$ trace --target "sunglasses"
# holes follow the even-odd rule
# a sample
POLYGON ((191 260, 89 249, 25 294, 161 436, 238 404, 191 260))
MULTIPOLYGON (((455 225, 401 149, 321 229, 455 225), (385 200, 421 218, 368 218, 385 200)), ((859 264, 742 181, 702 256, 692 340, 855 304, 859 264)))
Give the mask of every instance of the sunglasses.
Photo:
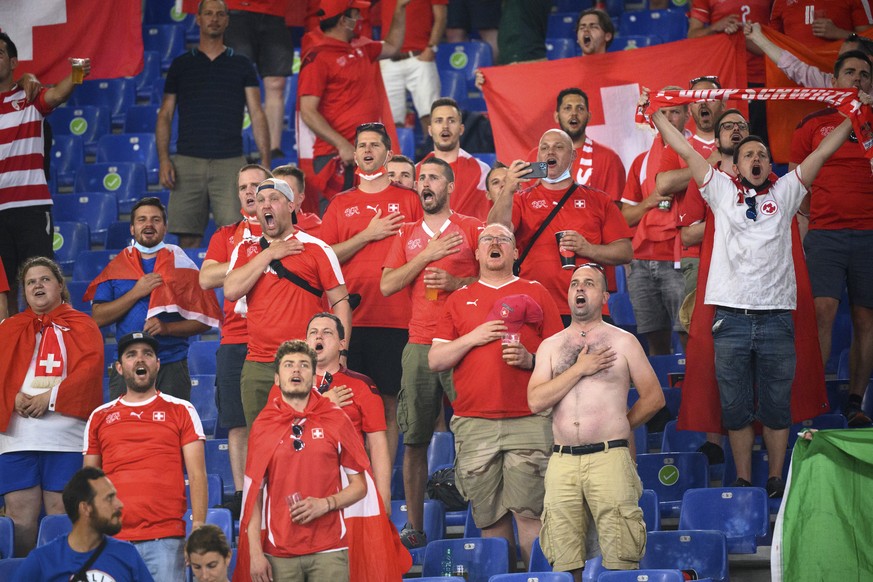
POLYGON ((382 134, 386 134, 387 132, 384 124, 380 122, 370 122, 359 125, 356 129, 356 136, 363 132, 372 131, 382 134))
POLYGON ((585 263, 577 266, 576 269, 585 267, 594 268, 600 271, 600 272, 604 272, 605 270, 603 266, 597 263, 591 262, 587 263, 585 263))
POLYGON ((700 82, 709 82, 717 86, 720 90, 722 87, 718 76, 712 75, 707 75, 705 76, 701 76, 694 78, 689 81, 689 88, 693 88, 694 85, 700 82))
POLYGON ((292 434, 290 435, 294 440, 292 441, 295 452, 299 452, 305 448, 305 444, 302 439, 303 431, 303 426, 299 424, 294 424, 296 425, 292 425, 292 434))
POLYGON ((333 378, 331 373, 325 372, 322 382, 318 388, 318 392, 322 394, 329 390, 331 386, 333 378))
POLYGON ((745 204, 747 205, 746 216, 749 220, 756 221, 758 216, 757 205, 757 201, 755 196, 744 197, 745 204))

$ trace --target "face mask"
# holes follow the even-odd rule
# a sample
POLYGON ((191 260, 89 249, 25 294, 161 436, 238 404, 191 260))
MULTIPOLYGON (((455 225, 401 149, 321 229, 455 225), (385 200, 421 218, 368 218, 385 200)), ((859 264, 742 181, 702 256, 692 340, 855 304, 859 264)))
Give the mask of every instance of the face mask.
POLYGON ((166 247, 165 243, 163 241, 152 247, 146 247, 135 241, 132 246, 138 250, 143 254, 153 254, 166 247))
POLYGON ((387 170, 382 165, 376 172, 371 174, 367 174, 363 173, 360 169, 357 169, 355 173, 363 180, 370 181, 376 180, 385 174, 387 170))
POLYGON ((552 184, 557 183, 570 178, 571 176, 569 166, 561 175, 556 178, 552 179, 547 177, 540 179, 544 182, 552 184))

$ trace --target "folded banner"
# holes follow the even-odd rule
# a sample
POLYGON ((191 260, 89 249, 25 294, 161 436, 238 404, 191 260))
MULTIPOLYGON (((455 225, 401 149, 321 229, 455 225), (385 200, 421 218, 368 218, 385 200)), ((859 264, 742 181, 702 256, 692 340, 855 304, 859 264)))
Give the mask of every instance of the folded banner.
POLYGON ((0 4, 0 29, 9 35, 17 47, 19 64, 15 72, 16 79, 23 73, 33 73, 44 83, 57 83, 71 73, 69 58, 91 58, 91 79, 103 79, 137 75, 142 70, 143 62, 142 23, 142 0, 115 0, 110 4, 103 0, 3 0, 0 4))
POLYGON ((836 109, 851 120, 855 135, 865 150, 865 154, 868 159, 873 158, 873 109, 859 100, 857 89, 791 88, 766 88, 756 89, 728 89, 660 91, 650 96, 649 104, 645 111, 637 110, 635 121, 639 123, 650 122, 649 117, 653 112, 663 107, 672 107, 707 100, 736 100, 749 101, 753 100, 774 101, 807 101, 822 102, 836 109))

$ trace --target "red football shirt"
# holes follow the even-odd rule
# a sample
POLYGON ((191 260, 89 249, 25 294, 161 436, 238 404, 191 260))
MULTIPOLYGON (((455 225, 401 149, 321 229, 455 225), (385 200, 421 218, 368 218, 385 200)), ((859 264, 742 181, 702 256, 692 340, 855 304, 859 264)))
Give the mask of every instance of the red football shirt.
MULTIPOLYGON (((453 212, 440 230, 442 236, 458 233, 463 236, 463 243, 458 247, 459 251, 427 265, 442 269, 456 277, 463 278, 476 276, 480 268, 475 257, 475 251, 478 244, 478 236, 485 224, 477 219, 453 212)), ((407 293, 411 294, 412 314, 409 324, 409 343, 431 345, 437 322, 441 314, 448 294, 441 291, 436 300, 431 301, 426 298, 426 288, 424 282, 425 269, 416 276, 412 284, 400 293, 407 293)), ((403 266, 423 251, 434 234, 423 221, 405 224, 394 241, 382 267, 395 269, 403 266)))
MULTIPOLYGON (((427 47, 434 21, 433 10, 433 5, 447 5, 449 0, 411 0, 406 9, 406 29, 403 44, 401 48, 401 52, 416 51, 422 51, 427 47)), ((396 0, 382 0, 381 7, 382 29, 385 34, 389 30, 396 6, 396 0)))
POLYGON ((321 220, 317 214, 298 211, 297 214, 297 223, 295 227, 319 239, 320 237, 321 220))
MULTIPOLYGON (((322 299, 289 281, 280 277, 269 267, 259 278, 247 294, 247 313, 246 317, 249 339, 247 360, 273 363, 277 348, 284 341, 297 338, 305 338, 308 323, 311 316, 323 310, 322 299)), ((335 288, 344 282, 338 259, 331 248, 321 241, 301 231, 297 231, 292 237, 305 244, 302 253, 286 257, 281 261, 285 267, 314 287, 325 291, 335 288)), ((262 250, 258 241, 243 241, 233 251, 230 268, 235 269, 244 265, 262 250)))
POLYGON ((850 31, 854 31, 856 26, 873 25, 869 0, 828 0, 824 2, 812 0, 774 0, 770 20, 770 26, 814 49, 833 41, 812 35, 812 23, 817 18, 828 18, 839 28, 850 31))
MULTIPOLYGON (((865 157, 863 147, 851 139, 845 141, 823 166, 814 181, 811 188, 809 229, 833 230, 840 229, 873 230, 873 180, 870 175, 870 163, 865 157)), ((827 109, 808 116, 802 121, 793 135, 790 161, 799 164, 818 146, 825 136, 843 121, 844 117, 833 109, 827 109)))
MULTIPOLYGON (((486 187, 485 180, 490 169, 488 165, 461 149, 460 149, 457 160, 450 165, 454 173, 455 185, 449 199, 449 203, 452 210, 463 215, 472 217, 485 221, 493 204, 486 198, 486 187)), ((422 162, 434 156, 433 151, 424 157, 416 166, 416 175, 418 174, 422 162)))
MULTIPOLYGON (((709 25, 731 15, 735 15, 739 17, 742 23, 757 23, 767 24, 770 19, 771 0, 692 0, 692 8, 689 16, 709 25)), ((747 50, 747 67, 748 83, 765 84, 764 67, 764 55, 755 55, 747 50)))
MULTIPOLYGON (((471 349, 453 369, 453 379, 457 396, 452 404, 455 414, 461 416, 496 419, 528 416, 532 414, 527 402, 527 387, 531 372, 505 363, 502 359, 502 346, 500 341, 493 342, 471 349)), ((497 288, 478 281, 453 292, 446 301, 445 310, 437 326, 433 343, 452 341, 468 333, 486 321, 495 303, 510 295, 528 295, 543 309, 544 319, 539 324, 525 323, 521 329, 521 342, 529 352, 534 353, 543 339, 564 329, 557 308, 548 291, 538 282, 515 278, 497 288)))
MULTIPOLYGON (((691 180, 686 190, 685 194, 676 201, 678 214, 677 228, 681 228, 691 226, 705 220, 706 210, 706 203, 701 196, 700 191, 695 181, 691 180)), ((686 258, 700 258, 700 243, 694 245, 681 247, 681 257, 686 258)))
MULTIPOLYGON (((616 204, 603 192, 580 186, 567 201, 537 240, 521 266, 521 277, 539 281, 548 289, 561 314, 571 314, 566 297, 573 271, 561 268, 555 232, 573 230, 583 235, 590 243, 600 245, 632 237, 632 233, 616 204)), ((513 200, 512 221, 516 236, 519 253, 523 252, 535 232, 564 194, 565 190, 549 190, 540 185, 520 192, 513 200)), ((590 261, 584 257, 577 257, 576 263, 581 264, 590 261)))
MULTIPOLYGON (((393 243, 393 236, 368 244, 342 265, 349 293, 359 293, 362 297, 360 305, 355 309, 354 318, 355 327, 382 327, 402 329, 408 327, 411 311, 409 294, 399 293, 386 298, 381 294, 380 285, 383 262, 393 243)), ((418 195, 414 191, 394 184, 377 193, 365 193, 355 188, 337 195, 328 206, 323 217, 321 233, 324 241, 331 245, 348 240, 366 228, 378 209, 383 217, 393 212, 400 212, 407 221, 418 221, 423 215, 418 195)))
POLYGON ((145 402, 128 403, 122 397, 99 407, 91 414, 85 429, 84 455, 101 455, 102 468, 118 490, 118 497, 124 501, 123 529, 116 537, 130 542, 185 535, 184 514, 187 508, 184 477, 184 467, 181 448, 189 443, 205 439, 199 416, 190 402, 159 393, 145 402))

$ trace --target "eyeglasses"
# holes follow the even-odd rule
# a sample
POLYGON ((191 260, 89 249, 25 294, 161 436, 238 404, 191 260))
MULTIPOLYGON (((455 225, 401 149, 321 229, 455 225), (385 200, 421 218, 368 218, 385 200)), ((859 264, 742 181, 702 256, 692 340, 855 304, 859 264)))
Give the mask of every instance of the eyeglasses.
POLYGON ((600 271, 600 272, 604 272, 605 270, 603 266, 597 263, 592 262, 588 262, 578 266, 577 269, 580 268, 587 267, 596 269, 600 271))
POLYGON ((386 134, 387 132, 384 124, 380 122, 370 122, 359 125, 356 129, 356 136, 363 132, 372 131, 382 134, 386 134))
POLYGON ((499 245, 509 245, 513 243, 513 239, 507 236, 500 236, 484 235, 479 238, 479 243, 490 244, 496 241, 499 245))
POLYGON ((323 394, 330 389, 332 382, 333 378, 331 373, 325 372, 321 383, 318 389, 318 392, 323 394))
POLYGON ((735 128, 741 131, 748 131, 749 127, 748 123, 744 122, 736 121, 724 121, 719 125, 719 129, 722 130, 733 131, 735 128))
POLYGON ((747 205, 746 216, 749 220, 756 221, 758 214, 757 207, 757 201, 755 196, 744 197, 745 204, 747 205))
POLYGON ((305 444, 302 439, 303 431, 303 426, 299 424, 293 424, 292 427, 292 434, 290 435, 293 439, 293 447, 295 452, 299 452, 305 448, 305 444))
POLYGON ((706 76, 701 76, 694 78, 689 81, 689 88, 693 88, 694 85, 700 82, 709 82, 713 84, 718 88, 721 89, 722 87, 718 76, 712 75, 708 75, 706 76))

